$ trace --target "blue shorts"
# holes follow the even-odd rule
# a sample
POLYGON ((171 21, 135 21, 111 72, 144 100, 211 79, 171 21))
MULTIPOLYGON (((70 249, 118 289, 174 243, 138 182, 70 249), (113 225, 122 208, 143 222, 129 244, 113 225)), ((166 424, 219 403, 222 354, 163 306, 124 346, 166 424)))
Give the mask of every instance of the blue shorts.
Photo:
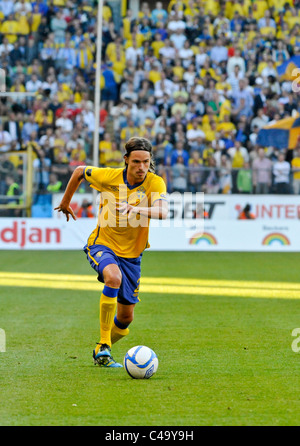
POLYGON ((114 88, 105 88, 101 90, 101 100, 106 101, 117 101, 118 98, 117 89, 113 87, 114 88))
POLYGON ((110 264, 116 264, 120 269, 122 276, 122 280, 118 294, 118 302, 126 305, 135 304, 141 300, 138 298, 141 273, 141 264, 142 254, 137 258, 127 258, 119 257, 109 248, 103 245, 90 245, 92 246, 85 245, 83 249, 91 266, 98 274, 98 280, 104 283, 103 274, 103 269, 110 264))

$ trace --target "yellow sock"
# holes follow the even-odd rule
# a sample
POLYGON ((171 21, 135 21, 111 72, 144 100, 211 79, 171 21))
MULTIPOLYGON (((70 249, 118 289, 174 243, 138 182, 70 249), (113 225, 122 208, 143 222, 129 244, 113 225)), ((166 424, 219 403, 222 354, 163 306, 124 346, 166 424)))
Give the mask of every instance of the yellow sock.
POLYGON ((114 323, 111 330, 111 343, 113 344, 115 343, 124 337, 129 334, 129 329, 127 328, 124 329, 118 328, 114 323))
POLYGON ((100 300, 100 317, 99 315, 100 323, 100 344, 108 344, 111 348, 111 331, 113 324, 114 316, 116 311, 117 303, 117 299, 118 289, 105 286, 101 295, 100 300))

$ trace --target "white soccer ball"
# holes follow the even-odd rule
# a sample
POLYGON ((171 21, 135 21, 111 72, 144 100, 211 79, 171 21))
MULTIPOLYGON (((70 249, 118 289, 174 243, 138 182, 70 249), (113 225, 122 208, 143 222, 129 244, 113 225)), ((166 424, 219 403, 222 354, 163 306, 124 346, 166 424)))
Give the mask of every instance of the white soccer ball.
POLYGON ((125 368, 127 372, 132 378, 139 379, 147 379, 151 377, 157 370, 158 366, 158 359, 154 351, 149 348, 145 346, 136 346, 127 351, 123 362, 125 368))

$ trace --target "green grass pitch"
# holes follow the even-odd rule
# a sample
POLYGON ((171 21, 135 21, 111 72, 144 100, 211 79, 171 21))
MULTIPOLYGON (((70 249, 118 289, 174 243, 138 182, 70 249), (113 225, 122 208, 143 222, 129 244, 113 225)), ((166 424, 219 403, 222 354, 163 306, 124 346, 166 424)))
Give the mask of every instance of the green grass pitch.
POLYGON ((43 252, 1 251, 0 256, 0 326, 6 332, 6 352, 0 353, 0 425, 48 425, 159 426, 245 425, 298 425, 300 421, 299 353, 292 351, 292 331, 300 325, 300 292, 299 273, 300 253, 204 253, 146 252, 142 261, 141 302, 136 306, 135 318, 128 336, 113 347, 114 359, 121 361, 129 348, 142 344, 150 347, 158 354, 159 366, 157 373, 149 380, 132 380, 123 369, 103 369, 93 365, 92 352, 99 335, 99 298, 102 287, 86 260, 83 252, 43 252))

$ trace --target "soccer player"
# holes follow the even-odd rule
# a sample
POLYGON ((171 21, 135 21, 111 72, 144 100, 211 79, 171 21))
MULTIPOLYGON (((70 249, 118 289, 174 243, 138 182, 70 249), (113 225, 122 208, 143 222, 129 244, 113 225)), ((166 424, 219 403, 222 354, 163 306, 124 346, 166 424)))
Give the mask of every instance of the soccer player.
POLYGON ((113 359, 111 352, 111 346, 130 332, 128 328, 134 317, 134 308, 139 299, 139 291, 141 268, 141 260, 144 249, 150 246, 148 242, 149 222, 151 218, 158 219, 167 219, 168 207, 166 192, 166 187, 163 179, 155 174, 151 144, 147 139, 138 137, 131 137, 125 145, 125 168, 101 168, 90 166, 80 166, 75 169, 69 181, 60 205, 54 209, 65 214, 68 222, 70 217, 77 220, 70 204, 73 195, 81 182, 85 180, 89 182, 90 186, 101 192, 97 226, 90 235, 84 248, 88 261, 98 274, 98 280, 105 283, 100 299, 100 340, 93 352, 94 363, 106 367, 123 367, 113 359))

